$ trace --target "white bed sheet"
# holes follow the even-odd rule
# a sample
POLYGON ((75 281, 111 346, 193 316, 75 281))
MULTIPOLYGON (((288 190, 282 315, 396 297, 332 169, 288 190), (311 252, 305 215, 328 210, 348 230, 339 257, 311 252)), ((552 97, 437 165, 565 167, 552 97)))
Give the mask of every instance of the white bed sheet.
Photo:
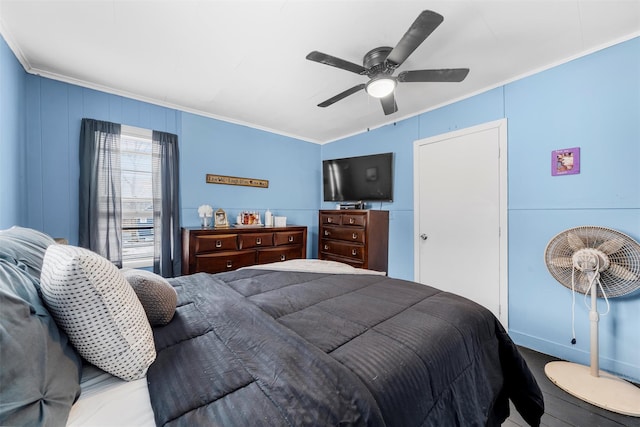
POLYGON ((357 268, 350 266, 350 265, 334 261, 313 259, 294 259, 286 261, 242 267, 246 269, 264 269, 290 271, 299 271, 319 273, 346 274, 363 274, 386 275, 386 272, 357 268))
POLYGON ((85 365, 83 368, 81 384, 81 395, 72 407, 67 423, 67 427, 110 427, 115 426, 130 427, 154 427, 155 423, 153 411, 151 406, 146 376, 141 379, 129 382, 113 376, 91 365, 85 365))

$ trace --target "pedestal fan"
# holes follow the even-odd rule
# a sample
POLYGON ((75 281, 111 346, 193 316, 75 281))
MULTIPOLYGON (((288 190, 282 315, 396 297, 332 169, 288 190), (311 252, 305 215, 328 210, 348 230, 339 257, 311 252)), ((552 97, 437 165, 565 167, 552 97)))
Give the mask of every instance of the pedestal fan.
MULTIPOLYGON (((594 226, 582 226, 563 231, 550 240, 545 251, 545 262, 550 273, 562 285, 571 289, 575 305, 575 291, 590 297, 590 367, 568 362, 550 362, 545 367, 546 376, 558 386, 569 393, 596 406, 615 412, 640 418, 640 388, 604 371, 599 370, 598 337, 598 324, 600 315, 597 309, 597 297, 605 299, 608 313, 609 307, 608 298, 626 295, 640 288, 640 244, 628 236, 615 230, 594 226)), ((575 334, 571 343, 575 343, 575 334)))

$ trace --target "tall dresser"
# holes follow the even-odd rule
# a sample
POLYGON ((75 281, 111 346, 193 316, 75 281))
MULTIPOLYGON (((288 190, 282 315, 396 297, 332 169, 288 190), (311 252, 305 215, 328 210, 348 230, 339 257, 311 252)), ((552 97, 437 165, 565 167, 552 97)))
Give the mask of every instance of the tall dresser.
POLYGON ((319 237, 318 258, 322 260, 330 260, 342 262, 356 267, 386 272, 388 267, 389 212, 380 210, 319 210, 319 237))
POLYGON ((296 259, 306 259, 307 233, 307 226, 288 226, 280 227, 240 228, 233 227, 225 229, 182 228, 182 275, 200 272, 215 273, 234 270, 246 266, 296 259))

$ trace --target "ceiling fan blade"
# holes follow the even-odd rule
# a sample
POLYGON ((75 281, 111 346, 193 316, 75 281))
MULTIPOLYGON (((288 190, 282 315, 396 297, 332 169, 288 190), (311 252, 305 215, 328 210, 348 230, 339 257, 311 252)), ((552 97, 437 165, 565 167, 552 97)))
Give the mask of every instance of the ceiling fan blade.
POLYGON ((367 71, 365 68, 360 65, 329 55, 317 51, 313 51, 307 55, 306 59, 345 70, 350 71, 357 74, 366 75, 367 71))
POLYGON ((443 20, 443 16, 435 12, 428 10, 424 10, 417 18, 402 38, 389 54, 386 60, 392 63, 397 67, 401 65, 416 48, 440 25, 443 20))
POLYGON ((318 107, 326 107, 331 105, 336 102, 365 88, 365 84, 359 84, 329 99, 319 104, 318 103, 318 107))
POLYGON ((397 105, 395 99, 394 93, 392 91, 392 93, 386 96, 387 97, 380 98, 381 104, 385 115, 389 115, 398 111, 397 105))
POLYGON ((396 79, 400 82, 460 82, 465 79, 469 72, 469 69, 465 68, 458 68, 456 69, 423 70, 405 71, 400 73, 396 79))

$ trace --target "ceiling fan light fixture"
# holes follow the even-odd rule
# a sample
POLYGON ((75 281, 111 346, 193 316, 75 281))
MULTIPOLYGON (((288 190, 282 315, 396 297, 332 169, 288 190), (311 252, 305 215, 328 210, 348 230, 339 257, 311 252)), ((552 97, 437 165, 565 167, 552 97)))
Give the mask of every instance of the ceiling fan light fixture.
POLYGON ((383 98, 387 96, 393 92, 395 88, 397 83, 396 79, 388 75, 377 77, 372 78, 366 85, 366 89, 367 93, 373 97, 378 98, 383 98))

